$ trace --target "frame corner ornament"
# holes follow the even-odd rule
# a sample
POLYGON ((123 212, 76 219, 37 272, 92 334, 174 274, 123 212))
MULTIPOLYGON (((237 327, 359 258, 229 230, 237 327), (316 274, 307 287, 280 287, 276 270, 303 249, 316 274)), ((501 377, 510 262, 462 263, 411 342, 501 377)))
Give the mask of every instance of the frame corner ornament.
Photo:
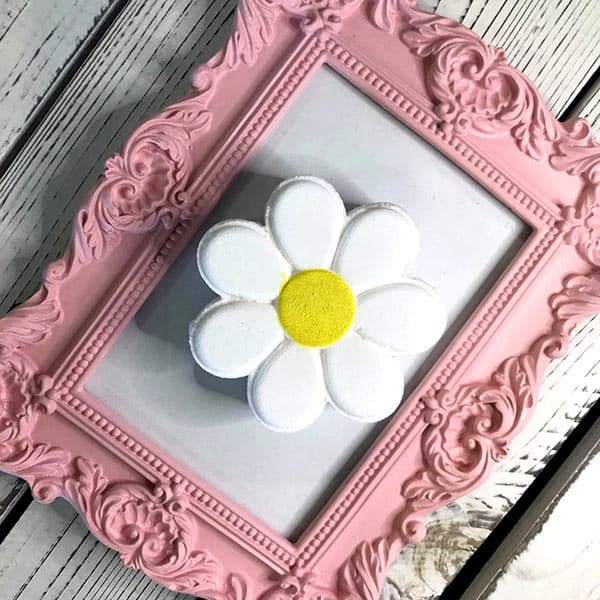
POLYGON ((434 102, 434 111, 445 129, 459 134, 472 133, 485 136, 511 134, 521 151, 537 161, 547 156, 559 134, 555 119, 544 105, 535 87, 522 73, 510 65, 503 50, 485 44, 476 34, 453 20, 435 15, 428 15, 416 8, 416 3, 403 0, 373 0, 370 16, 375 26, 392 34, 400 23, 400 38, 413 53, 424 60, 424 80, 428 91, 434 102))
POLYGON ((158 483, 154 486, 132 481, 111 484, 103 474, 101 468, 86 458, 78 457, 72 462, 72 474, 64 482, 65 495, 84 517, 91 532, 106 545, 119 551, 123 562, 128 566, 142 571, 165 586, 177 592, 192 593, 211 600, 250 600, 251 585, 242 575, 225 573, 221 564, 207 551, 193 549, 196 536, 197 520, 191 512, 187 497, 178 486, 166 483, 158 483))
POLYGON ((574 246, 585 261, 596 267, 600 267, 600 144, 594 140, 589 124, 582 119, 575 119, 570 124, 570 135, 559 140, 549 162, 553 168, 581 178, 582 182, 581 192, 573 205, 563 206, 561 212, 562 218, 561 227, 567 243, 574 246))

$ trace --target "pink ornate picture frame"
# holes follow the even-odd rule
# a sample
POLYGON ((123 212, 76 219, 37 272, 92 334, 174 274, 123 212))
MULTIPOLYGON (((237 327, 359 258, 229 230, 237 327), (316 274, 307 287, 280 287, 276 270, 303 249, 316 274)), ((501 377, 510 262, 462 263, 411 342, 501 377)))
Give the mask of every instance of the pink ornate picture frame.
POLYGON ((402 548, 423 539, 427 515, 482 483, 534 411, 540 380, 549 361, 564 354, 576 323, 600 311, 600 150, 584 120, 557 123, 530 82, 507 63, 502 51, 486 46, 475 34, 449 20, 420 12, 410 0, 240 0, 234 29, 225 48, 193 73, 191 93, 136 129, 121 152, 108 160, 101 179, 77 214, 70 243, 63 257, 47 267, 39 292, 0 321, 0 467, 27 480, 36 499, 47 503, 62 495, 78 509, 97 538, 120 553, 124 561, 171 589, 217 600, 377 599, 387 565, 402 548), (279 535, 131 428, 83 388, 88 377, 255 150, 315 71, 326 64, 449 158, 529 225, 531 235, 491 290, 313 522, 294 543, 279 535))

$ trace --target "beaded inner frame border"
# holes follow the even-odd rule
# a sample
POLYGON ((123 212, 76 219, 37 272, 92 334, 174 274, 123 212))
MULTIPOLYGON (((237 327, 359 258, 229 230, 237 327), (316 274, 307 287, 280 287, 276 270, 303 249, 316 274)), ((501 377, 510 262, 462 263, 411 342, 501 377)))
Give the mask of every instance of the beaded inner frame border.
POLYGON ((411 0, 241 0, 232 34, 224 49, 193 73, 193 92, 137 128, 119 153, 107 161, 103 175, 76 216, 71 241, 63 257, 46 268, 39 292, 0 321, 0 467, 27 480, 36 499, 47 503, 62 495, 80 511, 94 535, 120 553, 124 561, 172 589, 218 600, 377 599, 387 565, 403 547, 423 539, 427 514, 478 486, 507 452, 512 438, 523 428, 535 406, 539 383, 549 360, 563 355, 575 324, 600 311, 600 151, 585 120, 557 123, 528 79, 508 64, 502 51, 486 46, 475 34, 451 21, 418 11, 411 0), (314 71, 326 63, 456 163, 531 226, 533 234, 490 293, 324 509, 296 543, 288 542, 135 433, 83 389, 86 378, 200 225, 251 154, 314 71))

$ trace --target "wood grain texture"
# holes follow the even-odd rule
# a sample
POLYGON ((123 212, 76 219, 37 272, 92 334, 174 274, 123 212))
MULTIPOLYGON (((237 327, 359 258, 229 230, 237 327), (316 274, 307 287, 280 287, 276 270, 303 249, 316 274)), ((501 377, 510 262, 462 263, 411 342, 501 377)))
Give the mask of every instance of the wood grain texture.
POLYGON ((63 71, 75 57, 80 46, 87 38, 90 32, 110 7, 110 0, 72 0, 68 2, 29 0, 3 0, 0 9, 0 62, 2 69, 0 80, 0 162, 4 157, 43 100, 57 83, 63 71))
POLYGON ((11 475, 3 473, 0 476, 0 525, 1 525, 14 508, 19 501, 27 492, 27 487, 23 481, 11 475))
MULTIPOLYGON (((421 544, 407 549, 395 562, 389 572, 383 595, 384 600, 399 600, 407 597, 413 600, 433 600, 441 594, 450 581, 532 482, 570 432, 600 396, 600 316, 596 316, 579 326, 574 334, 570 350, 561 360, 552 362, 544 380, 540 403, 534 417, 513 447, 509 460, 496 471, 484 486, 468 496, 432 515, 427 536, 421 544)), ((596 135, 600 135, 600 86, 596 84, 579 109, 579 114, 589 119, 596 135)))
MULTIPOLYGON (((3 0, 0 10, 0 62, 2 66, 0 80, 0 164, 5 157, 42 103, 59 84, 60 77, 71 62, 75 60, 81 46, 109 9, 111 0, 75 0, 71 2, 26 0, 3 0)), ((0 474, 0 523, 26 491, 26 485, 12 476, 0 474)))
POLYGON ((546 521, 539 525, 533 536, 517 549, 517 554, 494 582, 495 588, 487 597, 491 600, 511 600, 516 597, 524 597, 530 600, 562 600, 566 598, 581 600, 597 600, 600 596, 600 520, 597 514, 597 491, 600 478, 600 454, 597 453, 546 517, 546 521), (567 534, 564 526, 570 524, 567 534))
MULTIPOLYGON (((0 182, 0 314, 36 290, 41 266, 61 253, 69 236, 72 214, 100 172, 103 160, 118 149, 130 131, 141 121, 187 89, 189 68, 215 50, 226 36, 235 0, 167 0, 161 3, 131 0, 102 41, 77 73, 0 182)), ((541 469, 595 399, 599 388, 600 320, 596 318, 579 328, 570 353, 553 366, 547 377, 542 406, 509 461, 482 490, 432 516, 427 539, 417 547, 408 549, 393 565, 383 595, 387 600, 435 598, 541 469)), ((50 507, 31 505, 0 547, 0 598, 25 600, 79 598, 93 599, 184 598, 158 587, 142 575, 126 570, 113 552, 96 543, 70 508, 62 504, 50 507)), ((422 6, 460 19, 490 42, 505 47, 511 60, 533 78, 557 114, 570 104, 590 75, 591 65, 600 63, 600 45, 595 37, 600 30, 600 6, 596 1, 498 0, 422 0, 422 6)), ((598 119, 600 100, 592 94, 581 112, 598 119)))
MULTIPOLYGON (((76 76, 0 182, 0 314, 30 295, 37 287, 42 266, 60 254, 65 246, 73 213, 101 171, 102 160, 117 150, 134 126, 188 88, 187 74, 203 53, 207 55, 206 45, 215 33, 222 39, 227 30, 222 24, 236 4, 233 0, 170 0, 156 4, 134 0, 129 5, 76 76)), ((572 75, 581 71, 588 75, 589 67, 580 69, 580 62, 600 64, 600 45, 593 36, 600 33, 600 4, 595 0, 569 0, 569 7, 545 0, 490 1, 469 3, 462 19, 489 42, 505 46, 512 60, 532 76, 557 112, 575 95, 586 78, 583 74, 575 82, 572 75), (551 54, 553 63, 560 60, 560 71, 550 73, 539 66, 551 54), (565 37, 559 41, 549 24, 560 24, 565 37)), ((435 10, 459 17, 463 12, 464 0, 439 2, 435 10)), ((216 48, 219 43, 212 39, 211 48, 216 48)))
POLYGON ((70 233, 71 219, 77 207, 102 170, 103 161, 118 149, 135 126, 189 89, 188 75, 193 65, 205 59, 223 43, 229 30, 227 23, 235 7, 235 0, 169 0, 157 3, 133 0, 82 67, 0 182, 0 314, 32 294, 38 286, 41 267, 62 253, 70 233))
POLYGON ((600 596, 600 520, 597 516, 597 483, 600 477, 600 420, 596 420, 504 539, 465 592, 461 600, 511 600, 515 598, 526 598, 532 600, 597 600, 600 596))
POLYGON ((423 0, 420 4, 427 5, 437 13, 458 20, 482 37, 487 43, 504 49, 511 63, 518 68, 536 84, 549 108, 557 115, 563 114, 572 100, 600 65, 600 3, 596 0, 423 0))
MULTIPOLYGON (((546 376, 540 404, 532 420, 515 444, 509 460, 477 491, 432 515, 425 540, 418 546, 407 548, 391 567, 382 596, 384 600, 433 600, 441 594, 449 582, 533 481, 563 441, 600 396, 600 315, 581 325, 575 333, 570 351, 564 358, 551 364, 546 376)), ((564 2, 497 2, 481 0, 443 0, 429 3, 431 10, 462 21, 490 43, 505 48, 511 62, 525 72, 539 88, 556 115, 569 106, 582 87, 588 84, 600 62, 595 50, 577 45, 598 44, 600 4, 564 2), (557 39, 557 31, 564 33, 557 39)), ((575 113, 591 121, 596 136, 600 136, 600 81, 593 82, 591 90, 576 108, 575 113)))
POLYGON ((600 473, 600 456, 589 466, 555 510, 539 533, 519 555, 496 583, 496 591, 489 596, 489 600, 509 600, 518 594, 531 600, 561 600, 568 598, 583 600, 597 600, 600 596, 600 577, 598 573, 600 562, 600 528, 594 503, 595 489, 600 473), (564 536, 564 522, 573 521, 573 530, 569 536, 564 536), (552 549, 561 546, 561 557, 560 562, 552 549))
POLYGON ((182 600, 189 597, 171 592, 154 583, 144 575, 126 568, 116 554, 102 545, 89 533, 81 520, 67 504, 58 500, 49 507, 33 503, 18 523, 0 546, 0 599, 5 600, 98 600, 102 599, 111 600, 182 600))

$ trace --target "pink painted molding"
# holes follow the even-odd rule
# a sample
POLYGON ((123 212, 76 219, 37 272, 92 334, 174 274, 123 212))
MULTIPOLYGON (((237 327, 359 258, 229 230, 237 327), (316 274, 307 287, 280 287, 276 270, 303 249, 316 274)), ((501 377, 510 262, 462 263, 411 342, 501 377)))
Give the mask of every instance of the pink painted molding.
POLYGON ((510 443, 531 416, 547 362, 565 353, 571 331, 580 321, 600 311, 600 148, 583 119, 559 124, 549 112, 531 82, 508 64, 502 51, 486 46, 476 35, 449 20, 419 12, 410 0, 241 0, 227 47, 193 73, 193 92, 134 131, 121 153, 108 160, 102 177, 77 214, 70 243, 63 257, 47 267, 39 293, 0 320, 0 468, 27 479, 37 500, 47 502, 65 496, 84 516, 91 531, 105 544, 119 551, 124 561, 172 589, 220 600, 376 600, 389 562, 404 547, 424 538, 428 514, 478 486, 509 450, 510 443), (274 124, 315 70, 326 63, 460 166, 530 225, 533 234, 505 273, 321 513, 296 543, 290 543, 132 430, 83 389, 87 377, 274 124))

